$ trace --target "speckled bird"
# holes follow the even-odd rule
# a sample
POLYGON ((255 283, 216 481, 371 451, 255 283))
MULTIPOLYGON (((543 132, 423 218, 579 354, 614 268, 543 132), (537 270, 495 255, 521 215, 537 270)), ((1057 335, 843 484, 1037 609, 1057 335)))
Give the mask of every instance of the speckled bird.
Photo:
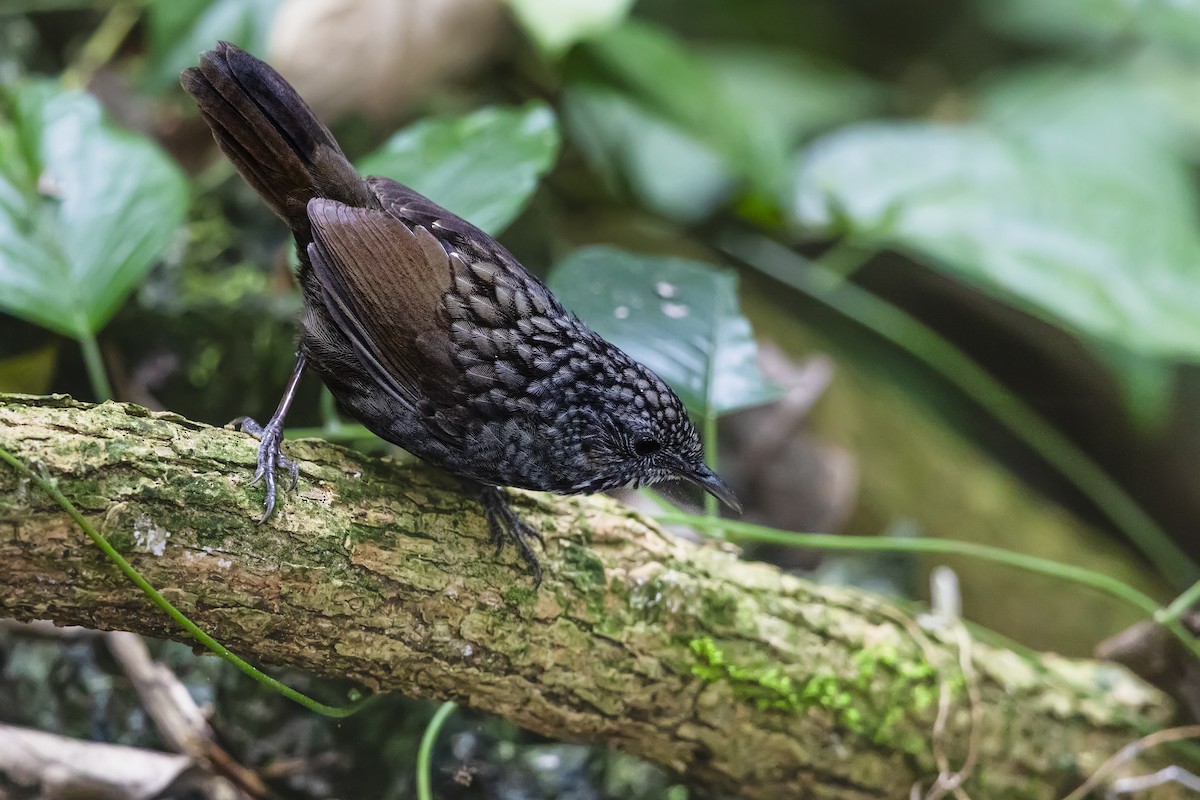
POLYGON ((265 522, 276 506, 276 469, 286 470, 294 488, 299 468, 282 451, 284 419, 304 371, 311 366, 320 375, 342 408, 378 436, 459 477, 480 499, 492 538, 499 548, 512 538, 539 584, 542 572, 529 540, 542 537, 513 511, 500 487, 511 486, 571 495, 682 478, 738 509, 732 490, 704 463, 701 441, 679 398, 658 376, 588 328, 492 237, 409 188, 384 177, 360 178, 330 133, 290 85, 267 64, 223 41, 182 75, 183 88, 195 99, 217 142, 247 182, 292 229, 299 254, 298 282, 303 292, 296 366, 279 406, 266 426, 244 416, 234 422, 260 439, 255 480, 265 480, 265 522))

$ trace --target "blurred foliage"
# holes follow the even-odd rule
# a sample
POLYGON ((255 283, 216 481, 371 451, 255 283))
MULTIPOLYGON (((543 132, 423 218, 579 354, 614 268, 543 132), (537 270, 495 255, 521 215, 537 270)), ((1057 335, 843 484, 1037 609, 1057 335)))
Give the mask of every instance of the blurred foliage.
POLYGON ((1091 46, 1097 46, 1132 40, 1182 48, 1194 49, 1200 42, 1200 9, 1193 3, 1158 0, 1132 3, 1125 0, 1059 0, 1053 3, 1045 3, 1040 0, 1014 0, 1006 3, 981 3, 983 10, 996 24, 1012 33, 1036 41, 1091 46))
POLYGON ((452 120, 431 120, 418 123, 390 137, 378 150, 357 162, 361 173, 388 177, 411 187, 489 233, 497 234, 504 230, 520 212, 542 177, 550 168, 558 155, 559 135, 554 114, 546 105, 534 102, 520 109, 486 108, 452 120))
POLYGON ((146 14, 148 60, 144 68, 147 90, 161 91, 178 85, 179 75, 182 70, 194 64, 199 53, 211 48, 217 40, 228 41, 252 52, 265 52, 272 17, 282 0, 209 0, 205 2, 172 2, 168 0, 157 0, 148 4, 146 14))
POLYGON ((832 66, 822 66, 794 52, 729 44, 693 50, 652 28, 618 29, 597 41, 568 69, 563 108, 577 145, 610 186, 629 185, 637 199, 655 211, 682 222, 695 222, 709 215, 749 180, 768 206, 779 206, 788 181, 788 165, 796 146, 807 134, 861 115, 879 99, 869 81, 832 66), (624 58, 627 52, 645 52, 637 61, 624 58))
POLYGON ((1196 199, 1186 171, 1157 141, 1122 131, 1106 143, 1104 156, 1119 166, 1097 168, 1096 153, 1075 142, 1104 121, 1083 112, 1074 120, 1061 108, 1063 75, 1053 81, 1056 97, 1043 98, 1045 83, 1012 85, 988 109, 999 114, 1000 124, 872 123, 847 128, 814 143, 799 163, 792 214, 802 226, 927 256, 933 264, 966 278, 982 289, 1050 321, 1132 351, 1194 361, 1200 354, 1200 321, 1193 312, 1200 297, 1195 271, 1200 259, 1200 233, 1195 226, 1196 199), (1022 106, 1033 101, 1058 110, 1053 129, 1023 130, 1031 118, 1022 106))
POLYGON ((614 248, 597 246, 578 250, 554 268, 549 288, 594 330, 652 369, 673 387, 695 418, 708 419, 776 399, 780 392, 762 374, 756 364, 756 344, 748 321, 741 315, 736 302, 736 274, 703 263, 676 258, 640 256, 614 248))
POLYGON ((48 344, 41 348, 0 361, 0 391, 35 394, 46 394, 51 390, 58 349, 54 344, 48 344))
MULTIPOLYGON (((1200 380, 1200 233, 1195 165, 1200 151, 1200 11, 1191 3, 1108 0, 923 0, 899 5, 858 0, 640 0, 506 0, 514 19, 511 44, 484 69, 453 87, 426 87, 424 104, 394 109, 392 125, 349 118, 330 122, 361 170, 403 181, 494 234, 532 269, 544 272, 560 298, 598 330, 661 373, 704 420, 776 399, 781 390, 754 365, 757 327, 796 350, 811 339, 854 366, 838 407, 865 411, 834 426, 858 457, 882 465, 891 481, 867 474, 847 532, 876 533, 910 517, 919 530, 1013 531, 1009 544, 1080 562, 1093 551, 1125 566, 1139 586, 1163 581, 1114 542, 1088 546, 1096 510, 1075 491, 1072 474, 1046 475, 1045 463, 908 357, 776 283, 742 313, 737 259, 719 257, 730 231, 817 259, 829 288, 847 280, 906 311, 971 356, 1115 475, 1195 559, 1194 520, 1200 512, 1200 380), (1021 491, 988 476, 998 460, 1069 511, 1039 497, 1019 508, 1021 491), (883 379, 914 402, 870 388, 883 379)), ((0 310, 0 391, 68 391, 93 399, 106 393, 95 372, 111 377, 115 396, 215 423, 271 409, 290 370, 298 299, 287 266, 287 234, 221 157, 177 85, 178 72, 221 38, 267 57, 276 0, 106 2, 99 0, 11 0, 0 7, 0 310), (141 15, 131 31, 110 23, 118 6, 141 15), (63 88, 68 73, 86 80, 90 94, 63 88)), ((239 758, 255 768, 297 757, 313 765, 277 781, 286 797, 411 797, 416 745, 433 708, 394 697, 341 724, 313 718, 181 646, 158 650, 200 698, 215 702, 218 726, 239 758)), ((434 783, 443 798, 707 798, 628 757, 540 740, 503 722, 455 714, 438 743, 434 783)), ((0 633, 0 719, 98 739, 157 746, 135 699, 92 639, 53 644, 0 633)), ((964 592, 976 604, 1000 607, 1008 632, 1042 644, 1047 630, 1025 584, 996 584, 975 576, 964 592)), ((311 56, 347 82, 374 66, 371 54, 340 44, 311 56)), ((1056 624, 1078 626, 1050 642, 1077 651, 1111 631, 1100 609, 1056 624)), ((288 421, 295 426, 330 424, 310 380, 288 421)), ((878 584, 883 568, 863 562, 830 573, 878 584)), ((291 675, 297 686, 333 694, 342 688, 291 675)), ((794 425, 761 438, 804 440, 794 425)), ((739 472, 737 446, 722 448, 739 472)))
POLYGON ((550 56, 560 55, 576 42, 616 26, 627 15, 634 0, 507 0, 518 22, 534 43, 550 56))

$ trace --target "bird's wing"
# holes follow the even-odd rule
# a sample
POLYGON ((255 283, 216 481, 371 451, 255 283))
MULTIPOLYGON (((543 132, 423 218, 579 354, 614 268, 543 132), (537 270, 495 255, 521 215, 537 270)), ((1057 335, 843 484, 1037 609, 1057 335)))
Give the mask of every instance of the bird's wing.
POLYGON ((570 350, 586 331, 546 288, 491 237, 409 189, 386 179, 372 178, 368 182, 378 196, 383 210, 355 208, 321 198, 308 204, 315 239, 309 254, 330 315, 358 352, 366 368, 389 393, 422 412, 433 427, 457 436, 469 418, 537 414, 540 401, 568 376, 561 368, 577 355, 570 350))
POLYGON ((352 207, 332 200, 313 199, 307 208, 315 237, 308 254, 327 310, 341 333, 349 339, 367 371, 389 394, 414 410, 420 407, 422 399, 449 401, 462 378, 450 357, 450 340, 442 296, 452 287, 452 257, 425 227, 411 227, 381 210, 352 207))
POLYGON ((420 226, 430 230, 449 253, 459 255, 465 264, 485 263, 493 267, 485 282, 499 282, 511 291, 523 293, 528 303, 514 308, 502 303, 499 310, 512 325, 521 315, 536 314, 565 318, 569 315, 540 279, 529 272, 494 238, 468 222, 406 186, 389 179, 372 176, 365 180, 385 211, 411 228, 420 226))

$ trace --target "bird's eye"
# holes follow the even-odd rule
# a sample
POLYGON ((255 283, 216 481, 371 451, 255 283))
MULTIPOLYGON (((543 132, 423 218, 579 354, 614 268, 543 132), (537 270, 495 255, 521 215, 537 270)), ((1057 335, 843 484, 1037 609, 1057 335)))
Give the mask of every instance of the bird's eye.
POLYGON ((657 452, 661 449, 661 444, 658 440, 650 438, 642 438, 635 441, 634 446, 635 453, 639 456, 644 457, 649 456, 657 452))

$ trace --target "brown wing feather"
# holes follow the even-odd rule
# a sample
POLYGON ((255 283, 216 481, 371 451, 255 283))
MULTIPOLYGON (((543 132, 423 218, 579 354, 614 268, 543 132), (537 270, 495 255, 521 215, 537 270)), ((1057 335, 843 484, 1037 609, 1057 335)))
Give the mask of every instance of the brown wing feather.
POLYGON ((450 257, 434 236, 423 227, 410 227, 395 217, 378 210, 351 207, 335 201, 314 198, 307 209, 314 233, 313 267, 332 319, 355 346, 365 365, 387 390, 415 408, 421 399, 446 402, 455 394, 460 379, 449 357, 450 344, 442 298, 453 281, 450 257))
MULTIPOLYGON (((474 288, 488 294, 494 289, 498 290, 494 298, 506 325, 515 325, 520 318, 533 314, 567 317, 568 313, 538 277, 529 272, 493 237, 413 190, 390 179, 374 176, 366 178, 366 183, 384 210, 410 227, 420 226, 429 229, 452 257, 457 256, 462 260, 452 262, 461 277, 463 265, 468 265, 482 283, 474 288), (514 307, 508 302, 514 299, 520 304, 514 307)), ((498 325, 497 321, 488 319, 487 324, 498 325)))

